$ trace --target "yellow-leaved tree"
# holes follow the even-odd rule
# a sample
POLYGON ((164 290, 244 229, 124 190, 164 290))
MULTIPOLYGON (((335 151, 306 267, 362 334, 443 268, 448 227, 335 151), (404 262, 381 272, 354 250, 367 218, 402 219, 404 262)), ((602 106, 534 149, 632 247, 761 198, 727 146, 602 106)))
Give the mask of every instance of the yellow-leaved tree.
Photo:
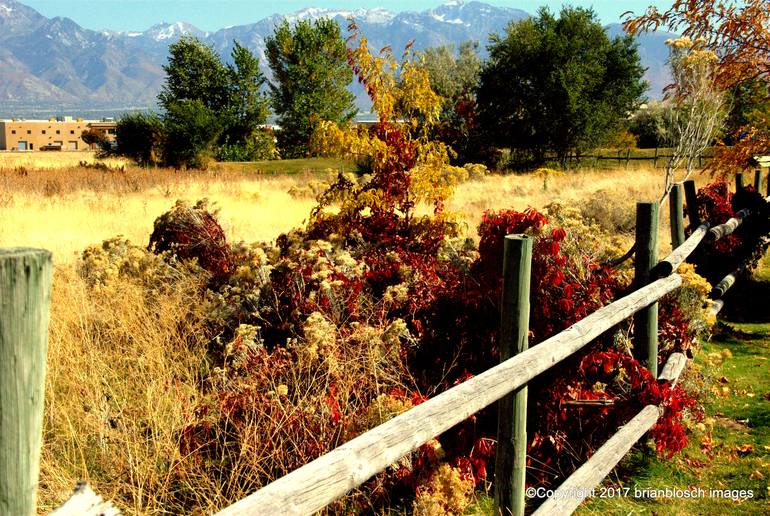
POLYGON ((378 114, 378 122, 371 128, 344 125, 322 120, 317 121, 312 141, 315 152, 351 158, 369 170, 371 177, 368 181, 352 181, 341 176, 319 200, 319 205, 312 214, 311 225, 323 225, 334 220, 338 223, 348 221, 343 225, 360 227, 363 220, 380 231, 411 232, 415 225, 423 227, 429 221, 425 218, 415 219, 414 210, 416 203, 428 203, 434 206, 434 222, 448 222, 443 206, 445 200, 451 196, 454 186, 469 177, 469 169, 449 165, 451 149, 443 143, 431 138, 439 118, 443 99, 431 89, 427 70, 422 65, 422 57, 409 43, 399 61, 388 46, 375 54, 369 48, 367 38, 360 34, 355 23, 351 20, 348 55, 349 64, 371 99, 373 110, 378 114), (325 213, 324 208, 333 203, 339 203, 340 211, 334 214, 325 213))

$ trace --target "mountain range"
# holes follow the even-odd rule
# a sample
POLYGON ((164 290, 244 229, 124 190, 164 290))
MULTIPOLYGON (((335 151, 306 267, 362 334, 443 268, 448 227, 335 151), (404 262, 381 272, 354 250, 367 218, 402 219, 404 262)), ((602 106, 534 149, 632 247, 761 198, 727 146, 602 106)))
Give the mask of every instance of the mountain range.
MULTIPOLYGON (((346 10, 308 8, 285 16, 277 14, 250 24, 229 27, 208 33, 184 22, 160 23, 142 32, 95 31, 83 28, 71 19, 60 17, 48 18, 16 0, 0 0, 0 117, 19 116, 23 117, 44 116, 66 112, 87 116, 97 113, 112 115, 128 110, 153 108, 165 75, 162 67, 167 59, 168 46, 184 35, 192 35, 213 47, 221 56, 228 57, 235 40, 255 52, 269 77, 265 55, 265 39, 284 18, 291 23, 298 20, 326 17, 337 20, 345 32, 348 17, 353 17, 373 49, 388 45, 398 50, 413 39, 415 48, 420 49, 451 43, 457 45, 468 40, 477 40, 483 55, 491 33, 502 33, 509 22, 531 16, 523 10, 493 6, 475 1, 450 1, 438 7, 420 12, 392 12, 382 8, 346 10)), ((650 87, 648 95, 655 99, 670 80, 665 64, 668 53, 664 42, 671 34, 651 33, 639 37, 639 51, 650 87)), ((623 33, 621 24, 612 24, 605 27, 610 37, 623 33)), ((359 108, 367 109, 366 100, 359 94, 359 108)))

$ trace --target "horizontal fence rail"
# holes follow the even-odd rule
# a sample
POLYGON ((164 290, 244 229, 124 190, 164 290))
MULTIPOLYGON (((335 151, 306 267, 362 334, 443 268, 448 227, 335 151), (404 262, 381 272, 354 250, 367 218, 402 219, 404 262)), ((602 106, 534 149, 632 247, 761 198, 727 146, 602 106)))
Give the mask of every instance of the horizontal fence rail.
POLYGON ((705 237, 709 228, 709 223, 703 223, 685 240, 683 244, 678 247, 670 254, 658 263, 653 269, 653 275, 657 277, 664 277, 670 275, 674 271, 690 256, 705 237))
POLYGON ((735 217, 731 218, 723 224, 718 225, 711 228, 707 237, 708 241, 712 242, 717 240, 732 233, 742 224, 744 220, 750 213, 749 209, 744 209, 736 213, 735 217))

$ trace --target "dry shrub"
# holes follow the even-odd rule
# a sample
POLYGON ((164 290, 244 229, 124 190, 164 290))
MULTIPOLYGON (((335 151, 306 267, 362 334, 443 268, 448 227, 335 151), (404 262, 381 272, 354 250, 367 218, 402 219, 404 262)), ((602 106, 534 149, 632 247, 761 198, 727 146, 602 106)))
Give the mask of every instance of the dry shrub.
MULTIPOLYGON (((292 340, 287 347, 266 348, 257 326, 240 325, 209 380, 205 397, 196 409, 197 421, 183 428, 182 449, 191 455, 179 469, 179 475, 203 479, 217 489, 206 490, 192 484, 177 493, 183 506, 203 508, 208 511, 233 503, 265 484, 288 473, 361 433, 410 408, 413 404, 405 396, 404 379, 409 377, 402 355, 401 345, 406 330, 404 322, 397 319, 384 329, 360 324, 349 335, 342 335, 334 324, 318 312, 313 312, 303 324, 305 338, 292 340)), ((363 503, 352 494, 342 503, 349 507, 363 503)))
POLYGON ((234 266, 230 250, 223 229, 216 219, 217 211, 209 207, 208 199, 202 199, 192 206, 183 201, 178 201, 173 208, 156 219, 148 248, 157 253, 167 253, 183 261, 195 259, 200 266, 211 274, 216 281, 221 281, 232 274, 234 266))
POLYGON ((455 468, 447 464, 441 464, 427 485, 420 490, 413 504, 413 514, 420 516, 442 516, 464 514, 471 501, 474 488, 472 479, 465 478, 459 468, 455 468))
POLYGON ((330 185, 327 181, 310 180, 306 185, 292 185, 287 192, 292 198, 303 199, 301 198, 314 199, 327 190, 330 185))
POLYGON ((617 191, 603 189, 595 192, 579 204, 580 213, 585 219, 593 221, 607 231, 611 233, 629 233, 634 231, 635 225, 635 218, 634 197, 624 196, 619 195, 617 191))
POLYGON ((624 254, 629 244, 626 239, 590 218, 585 218, 580 209, 554 202, 547 205, 545 210, 552 225, 560 227, 565 230, 566 234, 562 247, 567 254, 589 257, 595 263, 604 263, 624 254))

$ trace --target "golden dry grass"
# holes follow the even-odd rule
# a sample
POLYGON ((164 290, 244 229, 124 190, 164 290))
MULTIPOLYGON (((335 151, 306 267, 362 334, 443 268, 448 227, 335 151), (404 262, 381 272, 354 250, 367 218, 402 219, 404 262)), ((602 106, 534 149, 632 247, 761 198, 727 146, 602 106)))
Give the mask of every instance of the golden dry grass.
POLYGON ((200 377, 203 372, 204 343, 201 338, 201 313, 189 301, 193 284, 180 282, 174 290, 147 300, 145 290, 125 281, 108 293, 94 293, 70 266, 56 267, 52 295, 40 492, 39 510, 47 512, 66 500, 78 479, 88 480, 97 492, 116 503, 122 510, 132 514, 162 513, 169 506, 173 466, 184 460, 179 451, 179 429, 192 418, 192 409, 200 394, 200 377))
MULTIPOLYGON (((145 291, 130 282, 120 283, 112 290, 96 294, 75 271, 75 258, 87 246, 121 234, 140 246, 147 243, 154 219, 180 199, 208 198, 221 208, 220 219, 231 240, 267 240, 303 223, 315 201, 287 194, 292 186, 306 184, 313 176, 304 173, 289 177, 261 176, 235 170, 199 172, 148 171, 129 166, 123 173, 74 167, 25 169, 0 166, 0 246, 32 246, 53 249, 56 263, 51 316, 40 498, 40 511, 48 511, 65 500, 78 478, 90 481, 98 493, 114 501, 128 514, 158 514, 182 510, 174 501, 181 490, 197 493, 199 506, 210 511, 222 502, 218 493, 190 464, 180 485, 179 469, 186 459, 180 454, 179 429, 192 418, 191 409, 202 397, 198 382, 209 366, 204 359, 203 307, 189 303, 191 285, 181 281, 172 291, 148 298, 145 291)), ((657 198, 663 174, 647 168, 633 171, 583 172, 544 177, 528 175, 493 176, 461 185, 447 207, 466 220, 466 233, 472 235, 484 209, 542 207, 553 201, 579 205, 597 197, 620 208, 606 216, 605 225, 616 224, 615 218, 633 211, 635 200, 657 198)))
POLYGON ((82 160, 88 163, 103 162, 111 166, 122 166, 128 164, 128 160, 121 158, 110 158, 106 160, 97 160, 93 151, 62 151, 58 152, 52 151, 25 151, 21 152, 9 151, 2 151, 0 154, 0 169, 5 168, 14 168, 21 167, 38 169, 45 168, 57 169, 77 166, 82 160))
POLYGON ((155 218, 172 207, 178 198, 193 201, 206 197, 221 209, 219 219, 231 239, 249 241, 268 240, 303 223, 314 204, 313 199, 294 199, 287 192, 292 185, 307 179, 304 175, 289 177, 234 173, 204 172, 175 172, 171 170, 146 171, 138 168, 130 168, 123 173, 71 167, 60 169, 35 169, 21 173, 16 169, 0 169, 0 247, 21 246, 42 247, 53 251, 56 263, 70 262, 87 246, 120 234, 139 245, 147 243, 155 218))
MULTIPOLYGON (((315 176, 308 174, 266 176, 235 171, 177 172, 168 169, 151 171, 130 167, 124 172, 108 172, 78 167, 57 169, 0 169, 0 246, 23 246, 42 247, 52 250, 58 263, 70 262, 87 246, 120 234, 137 244, 146 244, 156 217, 171 207, 178 198, 192 201, 206 197, 221 209, 219 219, 231 240, 255 241, 272 239, 306 220, 314 203, 311 197, 299 197, 287 194, 292 186, 305 184, 315 176)), ((484 210, 510 208, 522 210, 528 206, 540 208, 555 200, 569 204, 586 203, 595 198, 601 206, 605 199, 611 199, 617 214, 632 218, 635 201, 656 198, 662 187, 662 172, 651 169, 637 169, 632 171, 585 171, 549 176, 518 175, 494 176, 461 185, 448 204, 450 210, 459 214, 466 224, 465 232, 472 237, 484 210)), ((663 236, 666 230, 665 205, 662 210, 663 236)))

